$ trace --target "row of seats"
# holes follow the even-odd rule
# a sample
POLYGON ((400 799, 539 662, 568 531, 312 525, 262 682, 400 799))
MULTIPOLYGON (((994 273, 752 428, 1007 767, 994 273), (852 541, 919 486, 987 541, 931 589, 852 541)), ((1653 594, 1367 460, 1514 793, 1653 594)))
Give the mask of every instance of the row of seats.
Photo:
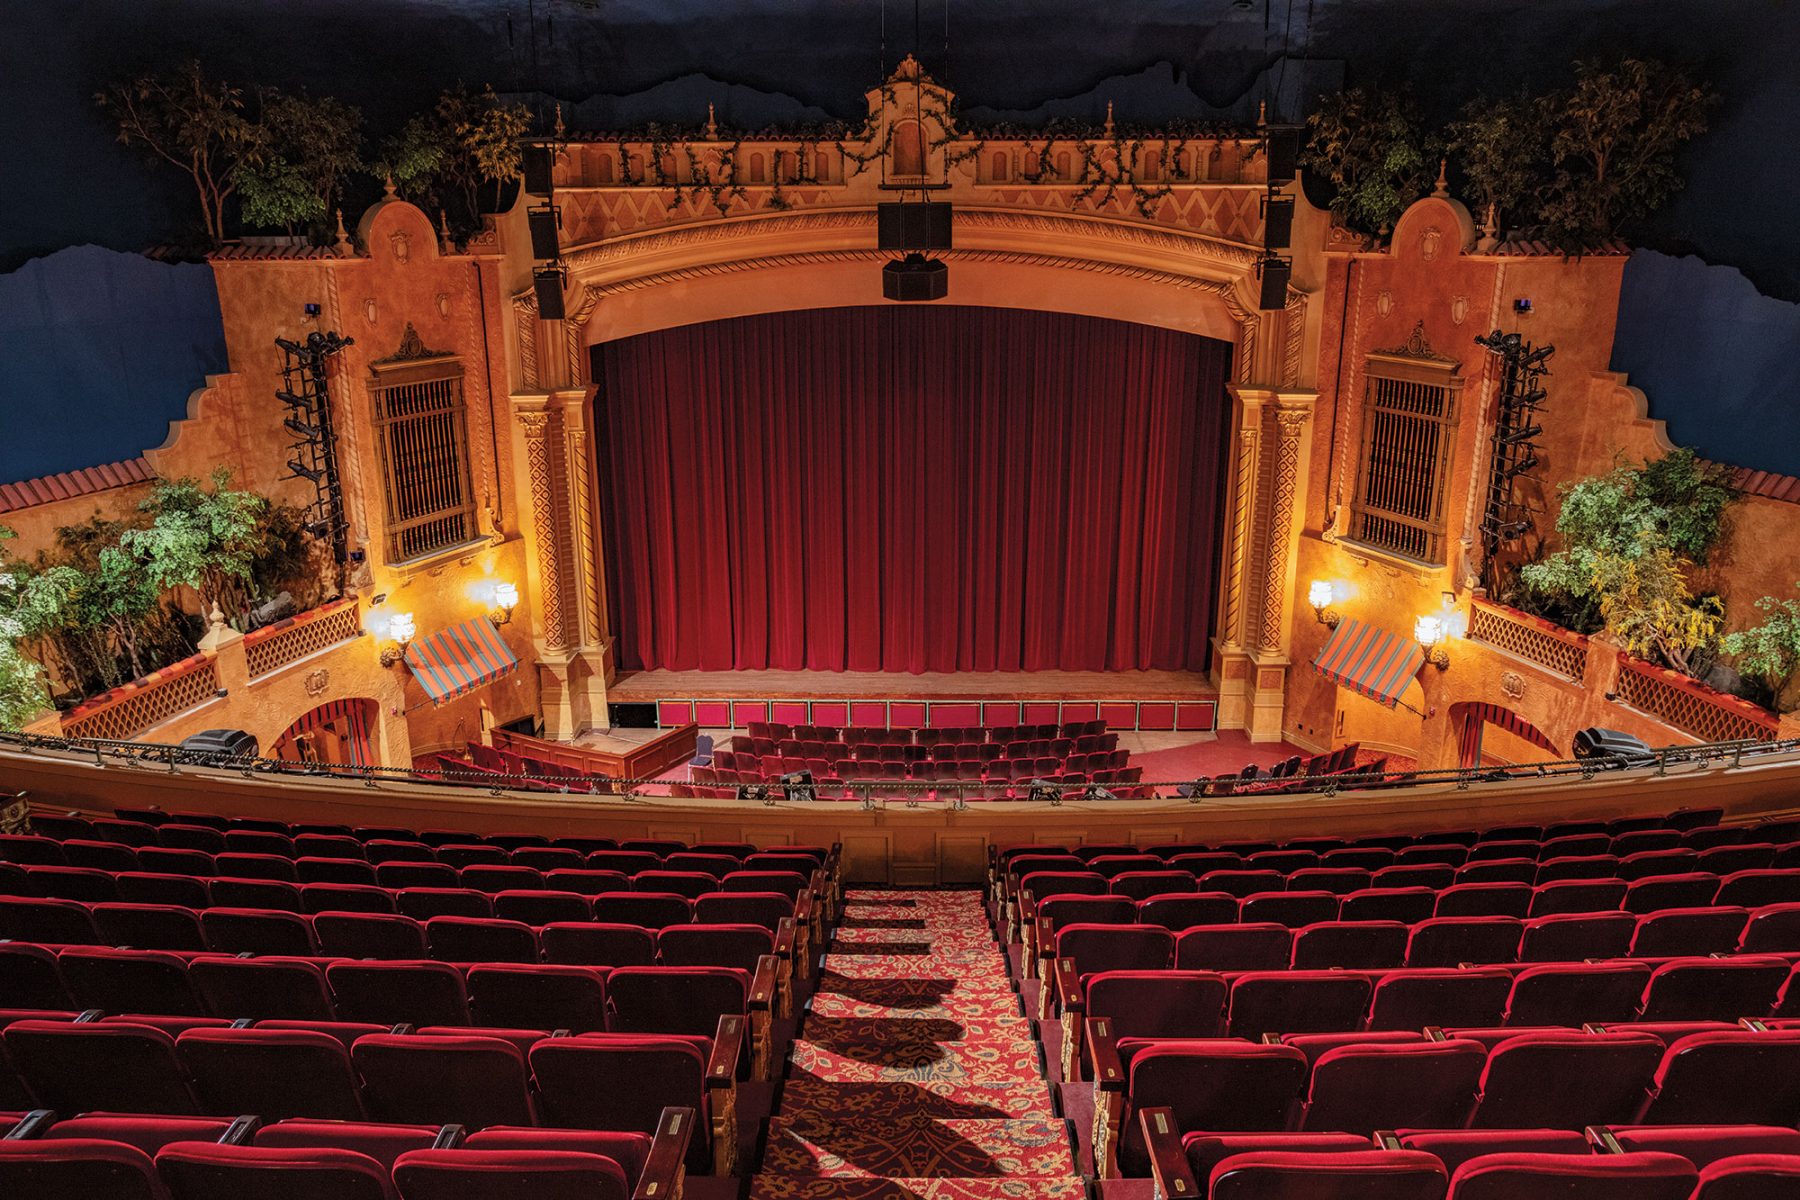
POLYGON ((632 875, 648 870, 707 873, 717 878, 745 871, 796 871, 807 875, 825 865, 829 852, 822 848, 796 847, 741 856, 713 851, 679 851, 665 856, 648 850, 616 849, 579 850, 572 847, 537 846, 508 848, 485 843, 429 843, 388 839, 361 839, 340 835, 301 834, 293 836, 258 830, 224 832, 204 826, 168 825, 150 830, 156 841, 128 842, 118 830, 93 830, 120 836, 60 839, 41 835, 0 835, 0 861, 21 865, 93 867, 114 870, 165 870, 159 863, 201 863, 200 855, 212 861, 212 870, 187 873, 227 873, 220 865, 235 866, 255 877, 294 879, 296 862, 359 862, 367 866, 409 863, 465 868, 474 866, 511 867, 541 871, 582 868, 619 871, 632 875))
MULTIPOLYGON (((1640 916, 1626 913, 1563 914, 1529 919, 1434 917, 1410 923, 1394 920, 1330 920, 1295 926, 1277 921, 1245 921, 1197 925, 1158 916, 1163 902, 1154 898, 1137 904, 1149 942, 1145 956, 1159 958, 1166 935, 1174 935, 1172 963, 1186 968, 1218 970, 1351 969, 1564 962, 1618 958, 1800 954, 1800 904, 1783 904, 1754 909, 1712 907, 1666 910, 1640 916)), ((1098 925, 1111 930, 1133 928, 1086 903, 1063 905, 1053 900, 1041 906, 1038 944, 1042 947, 1039 974, 1057 953, 1061 931, 1077 925, 1098 925)))
POLYGON ((1125 1020, 1124 1029, 1181 1030, 1179 1036, 1207 1037, 1225 1033, 1243 1038, 1291 1032, 1348 1032, 1362 1029, 1401 1030, 1454 1025, 1575 1025, 1629 1021, 1725 1020, 1800 1017, 1800 973, 1788 959, 1771 956, 1610 961, 1538 965, 1521 968, 1404 968, 1388 971, 1319 970, 1222 972, 1116 964, 1124 955, 1090 953, 1059 959, 1055 991, 1066 1029, 1080 1032, 1083 1016, 1125 1020))
POLYGON ((0 1193, 16 1200, 317 1200, 517 1200, 624 1200, 636 1194, 659 1196, 679 1191, 678 1167, 694 1135, 694 1110, 674 1107, 663 1114, 655 1138, 638 1133, 495 1127, 471 1133, 455 1127, 291 1119, 265 1124, 258 1120, 102 1114, 57 1119, 53 1112, 22 1114, 0 1146, 0 1193))
POLYGON ((1800 1190, 1800 1152, 1793 1129, 1755 1127, 1750 1129, 1598 1127, 1586 1131, 1539 1129, 1480 1131, 1401 1130, 1371 1138, 1348 1134, 1175 1134, 1170 1111, 1152 1107, 1139 1114, 1151 1146, 1151 1171, 1158 1195, 1223 1200, 1545 1200, 1785 1200, 1800 1190), (1639 1145, 1674 1149, 1631 1149, 1639 1145))
POLYGON ((727 769, 766 770, 779 761, 822 761, 835 769, 854 763, 883 762, 905 765, 933 762, 944 764, 959 762, 992 763, 1003 760, 1026 761, 1045 759, 1062 761, 1071 769, 1094 769, 1129 765, 1129 752, 1118 748, 1113 734, 1105 737, 1007 743, 942 743, 935 745, 860 747, 837 743, 806 743, 786 741, 776 743, 772 752, 763 750, 755 744, 718 750, 711 765, 727 769), (822 745, 823 755, 811 752, 822 745))
POLYGON ((778 741, 789 739, 816 742, 845 742, 869 745, 900 745, 977 744, 990 741, 1004 743, 1027 740, 1100 736, 1108 733, 1107 724, 1103 719, 1077 722, 1041 723, 1026 725, 918 728, 812 725, 751 721, 744 726, 747 739, 778 741))

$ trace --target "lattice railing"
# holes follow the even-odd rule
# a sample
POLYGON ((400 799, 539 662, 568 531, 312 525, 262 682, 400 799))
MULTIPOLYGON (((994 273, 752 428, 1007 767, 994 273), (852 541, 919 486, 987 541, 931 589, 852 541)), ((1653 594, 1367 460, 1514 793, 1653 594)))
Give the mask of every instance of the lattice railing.
POLYGON ((1776 716, 1742 699, 1724 694, 1685 676, 1622 654, 1616 692, 1621 702, 1708 742, 1743 740, 1775 741, 1779 722, 1776 716))
POLYGON ((1472 608, 1468 637, 1532 662, 1572 680, 1582 680, 1588 663, 1589 643, 1586 637, 1514 609, 1484 601, 1477 601, 1472 608))
POLYGON ((254 679, 342 642, 356 638, 361 632, 359 606, 354 597, 316 608, 279 623, 259 629, 245 636, 244 643, 249 676, 254 679))
POLYGON ((215 661, 205 656, 196 655, 94 698, 66 714, 61 722, 66 736, 106 740, 127 740, 211 699, 220 689, 215 661))

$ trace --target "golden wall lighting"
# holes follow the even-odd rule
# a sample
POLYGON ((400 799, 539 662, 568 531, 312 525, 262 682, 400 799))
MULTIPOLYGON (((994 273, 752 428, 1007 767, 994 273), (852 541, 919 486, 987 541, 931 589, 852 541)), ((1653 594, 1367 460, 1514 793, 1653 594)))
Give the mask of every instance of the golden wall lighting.
POLYGON ((1414 631, 1415 639, 1424 651, 1426 661, 1440 670, 1447 669, 1450 664, 1448 655, 1441 645, 1445 635, 1443 617, 1436 615, 1421 615, 1416 618, 1414 631))
POLYGON ((380 654, 381 665, 390 668, 402 660, 405 646, 413 639, 416 633, 414 614, 410 612, 393 613, 388 619, 387 631, 389 639, 395 644, 384 647, 380 654))
POLYGON ((502 581, 495 584, 493 592, 496 608, 490 615, 491 621, 497 626, 509 623, 519 598, 516 586, 512 582, 502 581))
POLYGON ((1335 630, 1341 621, 1341 616, 1329 607, 1334 598, 1334 585, 1328 580, 1312 580, 1309 586, 1308 600, 1314 611, 1317 620, 1328 627, 1335 630))

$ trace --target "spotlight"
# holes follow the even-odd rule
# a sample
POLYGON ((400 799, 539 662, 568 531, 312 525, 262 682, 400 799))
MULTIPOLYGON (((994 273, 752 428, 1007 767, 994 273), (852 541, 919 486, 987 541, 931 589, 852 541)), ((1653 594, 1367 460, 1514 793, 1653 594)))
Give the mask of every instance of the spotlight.
POLYGON ((287 466, 294 475, 305 479, 316 486, 324 476, 324 472, 307 466, 296 460, 289 460, 287 466))
POLYGON ((1533 454, 1528 454, 1525 458, 1507 468, 1504 473, 1507 478, 1527 473, 1538 465, 1539 459, 1533 454))
MULTIPOLYGON (((1555 350, 1554 345, 1546 345, 1535 349, 1521 358, 1520 365, 1527 369, 1535 369, 1540 367, 1555 350)), ((1515 339, 1519 335, 1510 335, 1515 339)))
POLYGON ((1097 784, 1091 784, 1082 791, 1082 799, 1087 800, 1110 801, 1118 799, 1116 795, 1104 787, 1097 784))
POLYGON ((1505 435, 1498 439, 1501 444, 1512 445, 1531 440, 1543 432, 1540 426, 1532 425, 1505 435))
POLYGON ((319 437, 319 431, 314 427, 298 417, 292 415, 284 419, 283 426, 296 436, 306 441, 311 441, 319 437))
POLYGON ((922 253, 913 252, 900 259, 891 260, 882 267, 883 295, 890 300, 908 302, 929 301, 943 299, 948 291, 948 265, 940 260, 928 259, 922 253))
POLYGON ((1572 756, 1578 760, 1601 759, 1615 759, 1620 767, 1643 765, 1655 761, 1655 752, 1641 739, 1620 731, 1595 727, 1587 727, 1576 732, 1572 742, 1572 756))

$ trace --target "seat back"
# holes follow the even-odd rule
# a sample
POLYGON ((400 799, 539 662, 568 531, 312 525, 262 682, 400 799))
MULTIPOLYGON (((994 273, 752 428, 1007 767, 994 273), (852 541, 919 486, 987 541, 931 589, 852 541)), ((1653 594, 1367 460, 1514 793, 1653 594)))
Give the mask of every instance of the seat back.
POLYGON ((1491 1050, 1481 1082, 1480 1097, 1470 1125, 1480 1128, 1549 1127, 1574 1129, 1632 1119, 1662 1057, 1662 1043, 1652 1035, 1633 1033, 1584 1034, 1528 1033, 1501 1042, 1491 1050))
POLYGON ((182 1142, 163 1148, 156 1157, 156 1167, 176 1200, 393 1200, 396 1194, 384 1164, 354 1151, 331 1148, 296 1150, 253 1145, 223 1145, 199 1142, 182 1142))
MULTIPOLYGON (((547 1126, 654 1133, 664 1106, 692 1107, 700 1116, 702 1130, 708 1127, 704 1056, 691 1041, 675 1036, 609 1034, 591 1034, 537 1042, 530 1051, 530 1062, 547 1126)), ((711 1159, 706 1137, 695 1137, 689 1142, 688 1169, 707 1172, 711 1159)))
POLYGON ((415 918, 388 913, 366 913, 324 912, 314 915, 313 927, 322 955, 356 958, 389 959, 419 959, 427 956, 426 928, 415 918))
POLYGON ((1515 976, 1507 1005, 1506 1024, 1520 1026, 1564 1025, 1578 1027, 1587 1023, 1632 1021, 1651 970, 1647 965, 1633 962, 1587 963, 1574 962, 1535 965, 1524 969, 1515 976))
POLYGON ((1502 1020, 1514 976, 1503 967, 1485 968, 1419 968, 1384 972, 1376 979, 1367 1027, 1372 1031, 1491 1026, 1502 1020))
POLYGON ((1636 930, 1637 918, 1621 911, 1592 913, 1565 913, 1532 917, 1526 921, 1518 955, 1520 962, 1573 962, 1624 956, 1636 930))
POLYGON ((176 955, 159 951, 69 947, 58 956, 58 965, 71 998, 78 1008, 130 1013, 198 1016, 207 1013, 204 1003, 189 979, 186 960, 176 955))
POLYGON ((1347 921, 1388 920, 1411 924, 1428 919, 1433 915, 1436 892, 1429 887, 1370 887, 1352 892, 1344 896, 1340 906, 1339 919, 1347 921))
POLYGON ((1297 969, 1377 969, 1398 967, 1404 962, 1409 934, 1408 926, 1395 921, 1328 921, 1302 927, 1296 931, 1292 949, 1292 965, 1297 969))
POLYGON ((10 1023, 0 1035, 7 1057, 43 1106, 71 1114, 96 1111, 182 1114, 200 1114, 200 1108, 177 1058, 174 1039, 159 1029, 130 1023, 73 1023, 28 1020, 10 1023))
POLYGON ((1169 931, 1160 927, 1090 923, 1077 923, 1063 927, 1056 935, 1056 958, 1073 960, 1078 975, 1117 970, 1155 970, 1169 966, 1173 958, 1174 937, 1169 931))
POLYGON ((1088 977, 1084 989, 1088 1016, 1110 1018, 1116 1037, 1153 1038, 1208 1038, 1222 1035, 1228 986, 1223 976, 1210 972, 1174 970, 1134 971, 1104 971, 1088 977))
POLYGON ((1769 1013, 1791 969, 1785 959, 1769 956, 1742 956, 1730 959, 1686 958, 1667 961, 1654 970, 1644 995, 1640 1019, 1647 1021, 1695 1020, 1730 1020, 1769 1013))
POLYGON ((1506 963, 1515 961, 1523 932, 1523 922, 1517 918, 1491 916, 1487 917, 1436 917, 1413 925, 1405 964, 1410 967, 1452 967, 1464 962, 1482 964, 1506 963))
POLYGON ((1240 971, 1278 971, 1288 966, 1291 959, 1292 931, 1278 923, 1222 924, 1191 927, 1182 931, 1176 942, 1175 966, 1180 969, 1227 972, 1240 971))
POLYGON ((454 967, 442 962, 420 960, 393 962, 333 962, 325 971, 336 1001, 338 1015, 343 1019, 388 1025, 407 1023, 418 1025, 467 1025, 471 1023, 464 975, 454 967))
POLYGON ((352 1059, 363 1080, 363 1095, 373 1119, 426 1124, 461 1124, 475 1129, 493 1125, 535 1125, 530 1097, 525 1053, 510 1041, 495 1037, 403 1036, 383 1034, 359 1038, 352 1048, 352 1059))
POLYGON ((1237 917, 1238 899, 1223 893, 1191 892, 1151 895, 1137 902, 1136 922, 1140 924, 1160 926, 1178 934, 1193 926, 1232 923, 1237 917))
POLYGON ((1131 1058, 1127 1079, 1129 1110, 1117 1153, 1121 1173, 1132 1176, 1148 1175, 1148 1158, 1135 1113, 1151 1106, 1172 1108, 1176 1129, 1222 1132, 1274 1131, 1286 1128, 1290 1108, 1298 1099, 1307 1076, 1306 1057, 1293 1047, 1222 1041, 1159 1041, 1140 1050, 1131 1058))
POLYGON ((608 1156, 572 1151, 547 1150, 434 1149, 408 1152, 395 1161, 394 1178, 407 1200, 513 1200, 524 1195, 536 1200, 629 1200, 631 1185, 620 1165, 608 1156))
POLYGON ((317 962, 305 959, 275 957, 248 959, 214 957, 196 959, 188 965, 189 974, 212 1014, 230 1019, 331 1021, 337 1014, 324 972, 317 962))
POLYGON ((1246 922, 1267 922, 1281 924, 1293 929, 1337 919, 1341 902, 1335 894, 1324 891, 1271 891, 1255 893, 1243 898, 1240 908, 1240 920, 1246 922))
POLYGON ((750 977, 743 971, 719 967, 627 967, 614 970, 606 980, 613 1008, 609 1029, 613 1032, 714 1036, 721 1016, 745 1013, 750 977))
POLYGON ((555 923, 545 926, 539 933, 545 959, 552 963, 614 967, 655 965, 656 931, 633 924, 583 922, 579 923, 555 923))
POLYGON ((530 926, 515 920, 472 918, 443 916, 427 919, 425 927, 431 957, 440 961, 463 963, 496 962, 532 963, 538 961, 540 956, 536 934, 530 926))
POLYGON ((152 1159, 141 1149, 112 1140, 43 1138, 26 1140, 0 1140, 0 1194, 16 1200, 84 1200, 103 1197, 107 1200, 169 1200, 169 1195, 158 1177, 152 1159))
POLYGON ((602 893, 592 898, 593 919, 599 922, 630 924, 656 929, 692 921, 694 901, 686 896, 669 892, 635 891, 602 893))
POLYGON ((1654 1093, 1643 1119, 1654 1124, 1773 1125, 1790 1123, 1800 1111, 1800 1030, 1700 1032, 1676 1039, 1668 1047, 1654 1078, 1654 1093))
POLYGON ((1237 1154, 1216 1165, 1208 1183, 1210 1200, 1443 1200, 1446 1174, 1441 1164, 1430 1154, 1403 1150, 1314 1154, 1271 1151, 1237 1154))
POLYGON ((268 1121, 289 1117, 359 1121, 364 1115, 355 1072, 343 1041, 322 1033, 248 1028, 190 1030, 177 1037, 177 1051, 207 1112, 219 1113, 254 1113, 268 1121))
POLYGON ((1238 975, 1232 985, 1229 1009, 1230 1036, 1257 1039, 1268 1033, 1336 1032, 1358 1029, 1368 1008, 1373 986, 1368 975, 1356 972, 1294 970, 1285 972, 1248 972, 1238 975))
POLYGON ((1749 916, 1748 910, 1740 907, 1710 907, 1666 909, 1639 917, 1629 952, 1634 957, 1702 956, 1735 953, 1749 916))
POLYGON ((1486 1048, 1474 1041, 1451 1040, 1442 1042, 1381 1043, 1343 1046, 1326 1052, 1315 1062, 1302 1127, 1309 1130, 1372 1134, 1377 1129, 1412 1128, 1452 1128, 1461 1126, 1472 1108, 1486 1058, 1486 1048))
POLYGON ((1541 1197, 1569 1197, 1581 1200, 1687 1200, 1698 1181, 1698 1173, 1690 1162, 1673 1155, 1646 1153, 1583 1157, 1559 1154, 1502 1153, 1471 1159, 1458 1168, 1451 1180, 1449 1200, 1534 1200, 1541 1197))
POLYGON ((557 965, 483 964, 470 967, 467 974, 472 1019, 480 1026, 548 1031, 565 1029, 577 1033, 603 1031, 606 1026, 606 972, 590 967, 557 965))

